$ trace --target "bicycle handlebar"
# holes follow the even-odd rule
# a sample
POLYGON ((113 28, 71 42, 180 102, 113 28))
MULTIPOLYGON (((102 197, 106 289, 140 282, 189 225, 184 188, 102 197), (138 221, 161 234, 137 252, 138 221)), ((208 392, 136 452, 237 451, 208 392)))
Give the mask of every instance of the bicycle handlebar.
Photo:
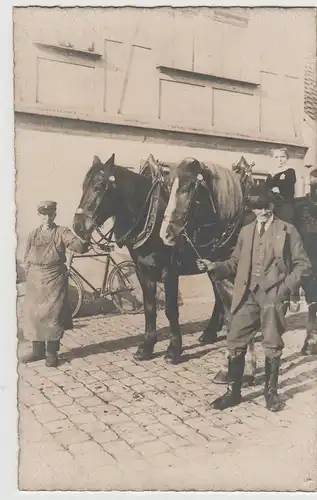
MULTIPOLYGON (((115 249, 115 245, 113 244, 103 244, 99 242, 91 242, 90 245, 90 249, 93 249, 93 247, 96 247, 103 252, 105 253, 103 254, 97 254, 101 256, 109 254, 115 249)), ((87 253, 82 255, 79 255, 72 251, 70 251, 69 253, 68 251, 67 263, 66 261, 67 268, 70 268, 72 264, 74 258, 87 257, 91 256, 87 253)), ((91 255, 92 258, 95 255, 91 255)))
POLYGON ((113 244, 106 244, 98 243, 94 245, 98 247, 98 248, 106 253, 110 253, 110 252, 114 251, 115 247, 115 245, 113 244))

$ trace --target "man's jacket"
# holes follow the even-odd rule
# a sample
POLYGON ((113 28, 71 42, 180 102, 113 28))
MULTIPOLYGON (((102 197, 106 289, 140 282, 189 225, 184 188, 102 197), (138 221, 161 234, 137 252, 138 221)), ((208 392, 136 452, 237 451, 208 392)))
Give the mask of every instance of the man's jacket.
MULTIPOLYGON (((310 276, 311 272, 311 264, 303 247, 301 238, 294 226, 279 219, 275 216, 271 224, 272 232, 272 248, 263 264, 263 275, 261 278, 261 288, 265 291, 269 291, 272 287, 277 287, 277 294, 283 300, 289 295, 290 291, 294 290, 301 285, 304 279, 310 276)), ((254 221, 248 225, 243 227, 239 235, 237 243, 230 259, 223 262, 217 262, 214 270, 212 273, 215 278, 221 280, 235 275, 235 278, 231 311, 233 313, 238 309, 241 304, 250 280, 253 243, 257 222, 254 221)))

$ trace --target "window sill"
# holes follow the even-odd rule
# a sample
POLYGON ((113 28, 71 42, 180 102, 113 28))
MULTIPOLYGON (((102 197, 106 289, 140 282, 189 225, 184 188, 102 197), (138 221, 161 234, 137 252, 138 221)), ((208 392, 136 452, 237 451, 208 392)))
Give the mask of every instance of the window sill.
POLYGON ((226 77, 211 74, 207 73, 202 73, 185 69, 170 67, 172 66, 156 65, 157 69, 163 74, 186 77, 193 79, 209 81, 209 82, 214 83, 230 85, 256 89, 260 86, 260 82, 247 80, 243 80, 226 77))
POLYGON ((63 54, 69 56, 73 56, 89 58, 94 59, 99 59, 103 57, 103 55, 94 51, 91 51, 83 49, 79 49, 74 47, 44 43, 40 42, 33 42, 35 46, 45 49, 53 51, 56 53, 63 54))

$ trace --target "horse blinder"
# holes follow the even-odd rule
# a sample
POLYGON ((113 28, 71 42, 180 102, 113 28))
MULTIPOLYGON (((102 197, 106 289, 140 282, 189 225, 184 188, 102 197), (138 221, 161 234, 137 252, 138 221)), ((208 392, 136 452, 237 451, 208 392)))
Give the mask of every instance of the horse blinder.
POLYGON ((110 175, 108 181, 109 179, 109 186, 117 187, 116 186, 116 180, 114 175, 110 175))

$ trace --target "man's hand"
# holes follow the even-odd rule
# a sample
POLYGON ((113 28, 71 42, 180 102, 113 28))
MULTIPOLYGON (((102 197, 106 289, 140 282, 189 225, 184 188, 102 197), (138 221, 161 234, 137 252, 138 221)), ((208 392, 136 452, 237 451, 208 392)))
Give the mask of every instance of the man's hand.
POLYGON ((199 259, 196 261, 198 269, 201 271, 205 271, 205 272, 214 270, 216 266, 216 264, 206 259, 199 259))

